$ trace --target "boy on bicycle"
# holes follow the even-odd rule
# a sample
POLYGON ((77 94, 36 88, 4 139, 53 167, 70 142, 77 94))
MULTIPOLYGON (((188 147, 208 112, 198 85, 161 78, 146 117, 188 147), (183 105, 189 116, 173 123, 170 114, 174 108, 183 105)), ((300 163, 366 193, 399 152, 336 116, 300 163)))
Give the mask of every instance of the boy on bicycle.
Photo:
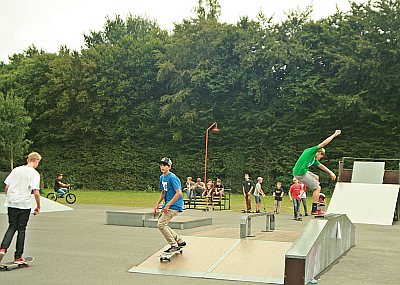
POLYGON ((60 173, 55 180, 54 187, 54 191, 62 196, 60 197, 62 198, 64 196, 67 190, 65 187, 70 187, 70 184, 66 184, 61 181, 63 177, 63 174, 60 173))

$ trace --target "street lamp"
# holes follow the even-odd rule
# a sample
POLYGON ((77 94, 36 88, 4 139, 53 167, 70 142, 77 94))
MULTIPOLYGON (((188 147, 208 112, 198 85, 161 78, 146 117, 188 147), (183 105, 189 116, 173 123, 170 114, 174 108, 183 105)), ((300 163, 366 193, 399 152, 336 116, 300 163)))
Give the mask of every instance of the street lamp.
POLYGON ((218 133, 219 131, 218 127, 217 122, 215 122, 209 126, 206 131, 205 140, 205 155, 204 172, 204 183, 207 183, 207 169, 208 151, 208 133, 211 128, 213 128, 211 132, 218 133))

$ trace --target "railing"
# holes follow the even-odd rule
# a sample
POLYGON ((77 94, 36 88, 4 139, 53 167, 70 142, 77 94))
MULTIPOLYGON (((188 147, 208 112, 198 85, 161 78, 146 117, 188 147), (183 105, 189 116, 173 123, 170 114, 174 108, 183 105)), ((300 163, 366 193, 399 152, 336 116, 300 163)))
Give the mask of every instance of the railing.
POLYGON ((252 237, 251 230, 252 230, 251 223, 252 218, 258 217, 261 216, 265 216, 266 218, 265 225, 264 232, 270 232, 274 230, 275 230, 275 217, 274 213, 267 212, 263 212, 261 213, 257 213, 246 215, 241 217, 240 226, 240 238, 242 239, 248 237, 252 237))
POLYGON ((381 162, 385 162, 385 171, 383 181, 384 184, 400 184, 400 159, 396 159, 374 158, 361 158, 347 157, 343 157, 341 161, 339 161, 339 175, 338 182, 351 182, 352 173, 353 171, 352 166, 355 161, 362 161, 381 162), (347 164, 351 163, 351 167, 347 164))

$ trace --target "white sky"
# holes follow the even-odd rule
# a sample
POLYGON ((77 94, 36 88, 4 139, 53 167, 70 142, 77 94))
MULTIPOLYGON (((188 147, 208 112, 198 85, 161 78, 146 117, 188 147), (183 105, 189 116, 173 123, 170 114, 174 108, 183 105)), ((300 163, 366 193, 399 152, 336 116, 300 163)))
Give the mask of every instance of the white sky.
MULTIPOLYGON (((124 20, 127 14, 143 16, 156 20, 163 29, 173 30, 173 22, 177 23, 195 15, 193 7, 197 6, 198 0, 0 0, 0 61, 8 63, 8 56, 22 51, 33 44, 38 48, 50 52, 57 52, 61 45, 67 45, 70 49, 79 50, 84 45, 83 34, 92 31, 102 30, 107 15, 113 20, 115 14, 120 14, 124 20)), ((220 22, 236 23, 241 16, 247 16, 255 20, 260 10, 268 17, 273 16, 276 22, 285 18, 285 13, 296 8, 304 10, 307 5, 313 4, 313 15, 315 19, 331 15, 336 11, 336 6, 342 11, 348 11, 350 6, 348 0, 220 0, 222 14, 220 18, 220 22)), ((366 2, 366 0, 354 0, 354 2, 366 2)))

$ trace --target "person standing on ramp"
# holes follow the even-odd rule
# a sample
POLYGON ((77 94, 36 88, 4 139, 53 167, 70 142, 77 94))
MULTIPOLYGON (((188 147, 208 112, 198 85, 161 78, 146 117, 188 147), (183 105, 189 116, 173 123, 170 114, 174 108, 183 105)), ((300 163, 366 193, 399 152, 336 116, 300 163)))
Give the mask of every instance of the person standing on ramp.
POLYGON ((163 157, 159 162, 160 169, 162 173, 160 177, 160 185, 161 193, 153 211, 156 213, 162 200, 164 200, 164 204, 158 219, 157 227, 164 236, 171 247, 164 251, 170 253, 181 250, 180 249, 187 244, 181 237, 168 226, 169 221, 180 212, 183 212, 183 197, 181 187, 181 183, 178 177, 174 173, 170 172, 172 165, 172 160, 167 157, 163 157))
POLYGON ((334 134, 333 134, 327 138, 322 142, 316 146, 305 149, 295 164, 292 172, 294 177, 303 183, 313 191, 312 215, 326 214, 322 211, 318 211, 318 202, 319 196, 321 189, 319 181, 319 177, 315 174, 308 170, 309 167, 314 165, 319 167, 320 169, 329 174, 332 180, 336 180, 336 176, 333 172, 319 161, 324 157, 326 157, 326 153, 324 147, 325 146, 330 143, 333 139, 341 134, 341 130, 336 130, 334 134))

